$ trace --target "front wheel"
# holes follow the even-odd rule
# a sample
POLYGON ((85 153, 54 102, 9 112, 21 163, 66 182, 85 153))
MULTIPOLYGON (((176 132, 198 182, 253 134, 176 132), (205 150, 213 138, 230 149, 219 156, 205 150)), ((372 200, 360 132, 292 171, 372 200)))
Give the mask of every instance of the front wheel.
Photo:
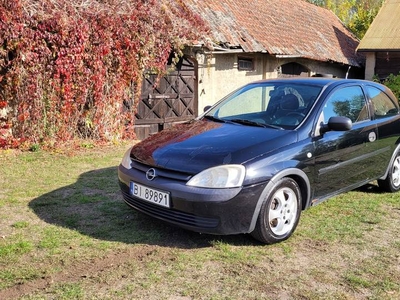
POLYGON ((388 175, 387 175, 386 179, 382 180, 378 180, 378 184, 380 188, 387 192, 396 192, 400 190, 400 150, 396 155, 396 156, 394 160, 389 169, 388 175))
POLYGON ((280 242, 287 239, 291 236, 298 224, 300 218, 301 208, 301 195, 299 186, 293 179, 285 177, 281 179, 273 188, 267 197, 263 201, 254 231, 251 234, 254 238, 264 243, 269 244, 280 242))

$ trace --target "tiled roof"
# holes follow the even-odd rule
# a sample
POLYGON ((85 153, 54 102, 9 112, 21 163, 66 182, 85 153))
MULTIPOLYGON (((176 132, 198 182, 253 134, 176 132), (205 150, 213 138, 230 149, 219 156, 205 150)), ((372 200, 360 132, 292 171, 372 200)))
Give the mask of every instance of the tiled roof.
POLYGON ((386 0, 358 46, 358 51, 363 51, 384 50, 388 51, 393 50, 400 50, 400 25, 399 21, 400 9, 400 0, 386 0))
POLYGON ((246 52, 266 52, 273 55, 282 56, 289 56, 307 58, 320 61, 331 61, 359 67, 361 60, 355 51, 359 43, 357 38, 347 30, 340 20, 330 11, 312 4, 303 0, 185 0, 186 4, 206 21, 211 29, 213 42, 227 46, 231 48, 240 47, 246 52))

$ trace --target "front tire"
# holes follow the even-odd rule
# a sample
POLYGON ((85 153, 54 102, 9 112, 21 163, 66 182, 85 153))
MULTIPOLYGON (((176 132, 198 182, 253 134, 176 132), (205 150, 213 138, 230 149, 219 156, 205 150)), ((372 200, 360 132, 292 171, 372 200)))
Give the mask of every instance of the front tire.
POLYGON ((301 211, 301 195, 299 186, 292 178, 284 177, 278 181, 266 198, 263 201, 254 231, 250 234, 256 239, 267 244, 271 244, 283 241, 289 238, 295 230, 299 222, 301 211))
POLYGON ((386 179, 382 180, 378 180, 378 184, 381 189, 387 192, 396 192, 400 190, 400 150, 396 155, 396 156, 391 165, 387 176, 386 179))

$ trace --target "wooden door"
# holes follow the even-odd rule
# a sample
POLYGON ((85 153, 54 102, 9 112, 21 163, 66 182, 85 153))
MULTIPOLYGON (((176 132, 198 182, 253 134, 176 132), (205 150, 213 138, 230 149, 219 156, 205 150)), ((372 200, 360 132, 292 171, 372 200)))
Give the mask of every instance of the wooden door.
POLYGON ((142 87, 141 98, 135 116, 135 132, 139 140, 143 139, 151 134, 173 125, 173 124, 190 120, 196 117, 198 112, 197 83, 194 64, 188 57, 183 57, 174 67, 171 63, 167 67, 175 69, 167 75, 161 78, 156 86, 157 75, 149 75, 145 76, 142 87))

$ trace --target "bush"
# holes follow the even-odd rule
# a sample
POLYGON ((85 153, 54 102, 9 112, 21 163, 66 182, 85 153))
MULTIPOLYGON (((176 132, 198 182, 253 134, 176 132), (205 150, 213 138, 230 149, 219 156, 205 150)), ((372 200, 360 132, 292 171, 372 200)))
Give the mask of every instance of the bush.
POLYGON ((390 74, 382 83, 391 89, 392 91, 399 101, 400 104, 400 74, 396 76, 392 74, 390 74))
POLYGON ((0 147, 16 147, 24 141, 34 144, 58 141, 66 141, 77 138, 88 138, 102 140, 120 139, 133 136, 134 111, 138 102, 143 72, 150 69, 161 74, 165 67, 168 57, 173 49, 179 54, 183 46, 198 38, 206 29, 199 17, 192 14, 182 1, 128 0, 0 0, 0 94, 0 147), (127 108, 123 103, 135 103, 127 108))

